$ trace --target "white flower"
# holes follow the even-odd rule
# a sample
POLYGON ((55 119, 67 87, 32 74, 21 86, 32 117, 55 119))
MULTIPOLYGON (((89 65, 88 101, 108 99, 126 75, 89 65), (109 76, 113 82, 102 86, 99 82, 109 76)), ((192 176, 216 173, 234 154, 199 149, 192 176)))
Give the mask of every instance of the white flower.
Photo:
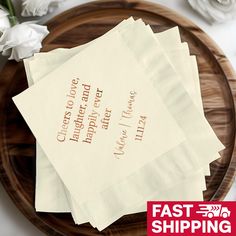
POLYGON ((188 1, 192 7, 194 9, 200 13, 208 22, 212 23, 216 22, 221 23, 234 18, 236 14, 236 0, 188 0, 188 1))
POLYGON ((23 0, 22 5, 22 11, 21 15, 24 16, 41 16, 45 15, 49 12, 52 12, 63 0, 23 0))
POLYGON ((1 8, 0 9, 0 32, 4 32, 2 31, 8 28, 10 28, 10 22, 8 16, 8 12, 5 10, 1 8))
POLYGON ((25 22, 27 23, 18 24, 10 28, 4 30, 2 35, 0 38, 0 50, 4 56, 9 56, 10 54, 9 60, 11 60, 16 59, 14 60, 19 61, 22 59, 32 56, 34 53, 39 52, 42 46, 41 42, 46 36, 49 33, 46 26, 42 26, 35 24, 31 22, 25 22))

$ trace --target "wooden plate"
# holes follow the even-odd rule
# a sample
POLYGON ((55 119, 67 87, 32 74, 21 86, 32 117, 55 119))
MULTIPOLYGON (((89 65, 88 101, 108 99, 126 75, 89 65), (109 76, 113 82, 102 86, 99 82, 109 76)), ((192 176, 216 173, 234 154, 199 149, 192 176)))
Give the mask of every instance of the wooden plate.
MULTIPOLYGON (((44 41, 44 51, 59 47, 70 47, 86 43, 105 33, 122 20, 131 16, 141 18, 152 27, 155 32, 162 31, 177 25, 180 27, 182 40, 188 42, 192 53, 197 55, 201 81, 201 87, 206 117, 220 139, 227 147, 222 153, 222 158, 211 164, 212 176, 207 178, 207 190, 204 195, 206 200, 222 200, 231 186, 235 172, 236 163, 235 148, 235 111, 234 102, 236 91, 236 78, 228 61, 221 51, 207 35, 191 22, 172 11, 162 6, 142 1, 99 1, 86 4, 70 10, 56 17, 48 23, 50 34, 44 41)), ((146 221, 144 213, 126 216, 119 220, 101 233, 87 224, 75 226, 69 214, 56 214, 36 213, 34 209, 35 165, 35 139, 21 116, 11 100, 12 97, 27 88, 26 76, 22 63, 8 62, 0 75, 0 175, 1 181, 10 196, 17 206, 29 220, 50 236, 55 235, 120 235, 124 236, 129 235, 146 235, 146 221)))

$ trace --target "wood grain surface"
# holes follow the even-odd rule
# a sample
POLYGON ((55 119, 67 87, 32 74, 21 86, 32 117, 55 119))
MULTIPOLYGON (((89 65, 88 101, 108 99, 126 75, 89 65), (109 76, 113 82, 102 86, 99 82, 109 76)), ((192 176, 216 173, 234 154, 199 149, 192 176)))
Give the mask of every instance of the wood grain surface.
MULTIPOLYGON (((68 48, 86 43, 105 33, 122 20, 131 16, 142 19, 151 26, 154 32, 159 32, 178 25, 180 28, 182 40, 189 43, 191 54, 197 55, 205 114, 207 118, 217 135, 226 147, 220 159, 211 164, 211 176, 207 178, 207 190, 204 194, 205 200, 223 200, 232 183, 235 172, 236 163, 235 142, 235 113, 236 77, 227 59, 221 51, 209 37, 193 23, 174 12, 162 6, 142 1, 97 1, 80 6, 65 12, 48 22, 48 26, 51 33, 44 41, 44 52, 59 47, 68 48)), ((25 122, 10 98, 27 88, 27 83, 23 63, 8 62, 0 74, 0 179, 9 195, 17 206, 29 220, 48 235, 52 236, 95 235, 139 236, 146 235, 146 224, 145 213, 129 215, 122 218, 100 233, 88 224, 75 226, 69 214, 58 214, 36 213, 34 207, 35 169, 35 139, 25 122)))

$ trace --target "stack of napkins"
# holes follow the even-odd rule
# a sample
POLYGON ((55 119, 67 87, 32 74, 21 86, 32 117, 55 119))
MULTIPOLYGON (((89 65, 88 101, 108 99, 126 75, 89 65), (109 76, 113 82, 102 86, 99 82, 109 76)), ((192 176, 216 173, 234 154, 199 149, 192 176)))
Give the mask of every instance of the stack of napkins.
POLYGON ((70 49, 58 49, 45 53, 38 53, 33 57, 24 61, 28 80, 29 88, 13 98, 16 105, 37 139, 37 168, 35 205, 38 212, 71 212, 76 225, 88 222, 101 231, 123 215, 145 211, 147 200, 203 200, 203 192, 206 188, 204 175, 210 175, 209 163, 219 158, 219 153, 224 147, 218 139, 204 116, 202 105, 197 65, 195 56, 190 56, 187 43, 181 43, 178 27, 156 34, 141 20, 134 21, 132 17, 121 23, 104 35, 88 44, 70 49))

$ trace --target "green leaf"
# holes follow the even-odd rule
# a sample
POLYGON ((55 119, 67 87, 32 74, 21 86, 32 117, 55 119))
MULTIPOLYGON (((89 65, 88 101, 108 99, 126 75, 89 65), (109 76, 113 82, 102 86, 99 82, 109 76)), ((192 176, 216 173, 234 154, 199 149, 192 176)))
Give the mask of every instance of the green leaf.
POLYGON ((0 5, 1 5, 5 8, 7 9, 5 10, 8 10, 7 5, 5 0, 0 0, 0 5))
POLYGON ((0 0, 0 4, 7 9, 9 13, 9 18, 8 16, 11 26, 17 25, 16 24, 18 23, 17 20, 15 13, 14 5, 13 4, 11 0, 0 0))

